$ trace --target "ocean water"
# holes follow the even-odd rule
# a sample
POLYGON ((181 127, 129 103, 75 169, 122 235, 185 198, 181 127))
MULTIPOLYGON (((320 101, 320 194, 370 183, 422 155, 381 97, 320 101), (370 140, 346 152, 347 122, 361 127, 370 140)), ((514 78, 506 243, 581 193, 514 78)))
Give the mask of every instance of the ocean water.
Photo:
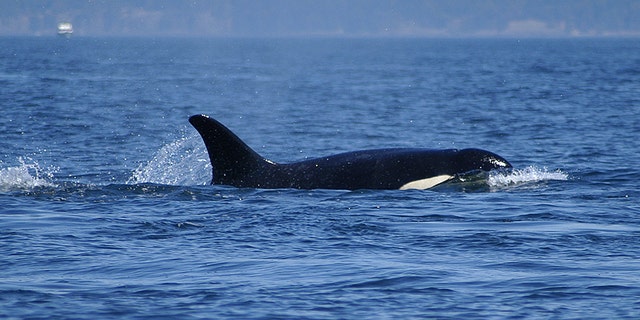
POLYGON ((640 309, 640 39, 489 40, 359 39, 260 39, 44 38, 0 38, 0 318, 7 319, 425 319, 638 319, 640 309), (264 157, 283 162, 361 149, 392 147, 453 148, 475 147, 492 151, 508 159, 516 169, 511 173, 493 174, 471 185, 453 184, 422 191, 248 189, 209 185, 211 169, 204 145, 186 119, 201 112, 220 120, 264 157))

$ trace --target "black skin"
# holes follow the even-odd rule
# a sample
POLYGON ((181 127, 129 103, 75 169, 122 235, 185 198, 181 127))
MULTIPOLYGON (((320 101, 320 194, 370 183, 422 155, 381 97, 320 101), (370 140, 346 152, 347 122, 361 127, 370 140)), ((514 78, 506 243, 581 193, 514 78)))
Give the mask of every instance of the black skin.
POLYGON ((344 153, 286 164, 278 164, 261 157, 226 127, 217 121, 205 115, 195 115, 188 119, 200 134, 207 148, 213 169, 212 184, 259 188, 334 189, 352 190, 361 189, 398 189, 410 182, 442 175, 454 176, 475 171, 488 171, 496 169, 511 169, 511 165, 507 160, 491 152, 479 149, 451 149, 441 150, 402 148, 367 150, 344 153))

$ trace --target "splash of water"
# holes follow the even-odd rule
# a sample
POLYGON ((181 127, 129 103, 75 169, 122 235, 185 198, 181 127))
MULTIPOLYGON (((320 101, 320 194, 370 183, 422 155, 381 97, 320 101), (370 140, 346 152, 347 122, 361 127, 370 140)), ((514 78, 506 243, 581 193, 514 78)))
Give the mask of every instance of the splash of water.
POLYGON ((169 185, 207 185, 210 181, 212 171, 207 152, 199 136, 184 137, 165 145, 155 153, 152 159, 146 163, 140 164, 126 183, 130 184, 149 183, 169 185))
POLYGON ((535 182, 555 180, 568 180, 568 174, 559 170, 553 171, 549 171, 546 167, 540 168, 534 166, 530 166, 523 169, 515 169, 508 173, 492 173, 488 178, 487 182, 491 188, 500 188, 530 183, 535 182))
POLYGON ((18 159, 19 165, 0 169, 0 191, 28 190, 39 187, 57 187, 52 181, 53 179, 53 175, 57 170, 57 168, 51 167, 47 168, 43 168, 35 161, 29 158, 25 159, 20 156, 18 159))

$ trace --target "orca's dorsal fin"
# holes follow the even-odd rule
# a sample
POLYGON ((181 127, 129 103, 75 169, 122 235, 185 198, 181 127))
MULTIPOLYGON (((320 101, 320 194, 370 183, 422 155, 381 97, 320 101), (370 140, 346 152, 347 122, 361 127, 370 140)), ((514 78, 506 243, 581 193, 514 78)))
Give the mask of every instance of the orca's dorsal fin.
POLYGON ((212 184, 225 184, 239 186, 248 185, 249 180, 253 179, 252 174, 257 170, 265 166, 273 165, 273 163, 265 159, 253 150, 230 130, 216 120, 205 115, 195 115, 189 118, 189 122, 194 126, 201 136, 207 149, 213 170, 212 184))

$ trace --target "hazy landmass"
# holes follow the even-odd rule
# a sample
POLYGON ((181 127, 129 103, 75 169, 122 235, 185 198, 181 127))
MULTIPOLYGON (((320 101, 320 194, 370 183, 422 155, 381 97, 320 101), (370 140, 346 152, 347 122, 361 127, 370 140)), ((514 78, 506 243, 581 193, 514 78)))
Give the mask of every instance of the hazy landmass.
POLYGON ((356 37, 366 36, 455 37, 559 37, 582 36, 640 36, 640 1, 634 0, 448 0, 322 0, 228 0, 206 1, 156 0, 0 0, 0 35, 32 35, 36 36, 55 35, 58 22, 72 22, 75 36, 207 36, 226 37, 333 36, 356 37))

